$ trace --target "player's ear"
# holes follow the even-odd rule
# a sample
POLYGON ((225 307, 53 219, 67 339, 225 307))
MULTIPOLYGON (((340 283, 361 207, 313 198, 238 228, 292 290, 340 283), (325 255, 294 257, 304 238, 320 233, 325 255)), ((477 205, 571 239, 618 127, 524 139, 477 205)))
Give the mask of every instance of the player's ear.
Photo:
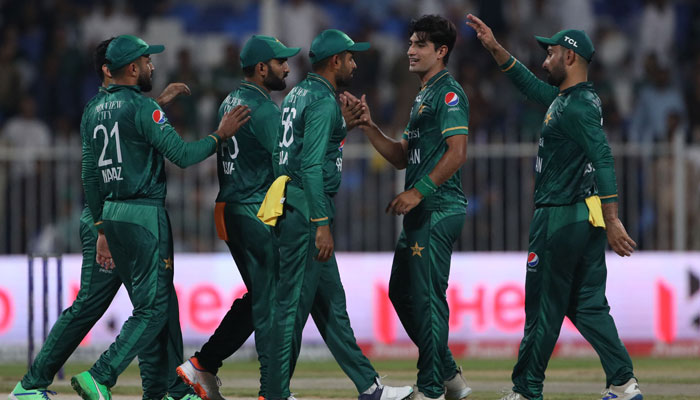
POLYGON ((577 55, 576 54, 573 50, 569 49, 566 49, 565 60, 566 64, 570 66, 572 66, 575 62, 576 64, 576 59, 577 55))
POLYGON ((437 50, 438 55, 442 60, 445 57, 448 51, 448 47, 445 45, 441 45, 437 50))

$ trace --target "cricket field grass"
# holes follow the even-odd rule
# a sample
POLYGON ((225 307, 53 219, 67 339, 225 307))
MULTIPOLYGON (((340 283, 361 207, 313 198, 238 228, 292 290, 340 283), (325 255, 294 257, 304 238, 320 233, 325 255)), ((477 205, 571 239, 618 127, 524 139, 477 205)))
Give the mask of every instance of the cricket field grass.
MULTIPOLYGON (((635 358, 635 372, 639 380, 645 399, 679 400, 684 399, 700 399, 700 359, 681 358, 669 359, 635 358)), ((556 358, 550 362, 545 383, 544 398, 554 400, 599 399, 605 383, 605 376, 598 360, 589 358, 577 359, 556 358)), ((299 361, 290 389, 298 399, 352 399, 357 397, 357 392, 352 383, 334 361, 299 361)), ((468 400, 501 399, 502 391, 511 389, 510 374, 514 359, 472 359, 457 361, 464 368, 464 374, 474 391, 468 400)), ((228 399, 257 399, 258 377, 258 366, 256 361, 237 361, 225 363, 219 373, 222 383, 222 394, 228 399)), ((391 385, 412 385, 415 381, 415 360, 376 360, 373 364, 385 383, 391 385)), ((139 399, 141 395, 139 372, 135 362, 122 374, 113 390, 115 399, 139 399)), ((50 388, 59 393, 58 400, 79 399, 68 383, 70 376, 88 369, 91 365, 71 363, 65 369, 66 380, 56 380, 50 388)), ((0 364, 0 389, 6 396, 26 371, 25 364, 0 364)))

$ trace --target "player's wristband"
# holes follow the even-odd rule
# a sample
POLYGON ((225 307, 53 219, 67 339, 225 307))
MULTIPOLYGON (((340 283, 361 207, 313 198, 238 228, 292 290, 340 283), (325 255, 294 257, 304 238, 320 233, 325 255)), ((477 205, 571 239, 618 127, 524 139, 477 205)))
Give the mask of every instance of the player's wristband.
POLYGON ((430 179, 429 175, 426 175, 418 181, 414 186, 415 189, 419 191, 424 198, 432 194, 437 190, 438 186, 430 179))
POLYGON ((506 72, 513 68, 516 64, 517 63, 517 59, 511 55, 506 63, 503 64, 499 66, 502 72, 506 72))

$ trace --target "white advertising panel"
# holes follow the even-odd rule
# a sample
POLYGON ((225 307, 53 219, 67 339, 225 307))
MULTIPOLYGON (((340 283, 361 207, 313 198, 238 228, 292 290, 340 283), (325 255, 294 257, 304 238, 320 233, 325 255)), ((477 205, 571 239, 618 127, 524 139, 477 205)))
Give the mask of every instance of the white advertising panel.
MULTIPOLYGON (((607 297, 621 337, 632 354, 663 356, 700 356, 700 253, 637 253, 625 259, 609 253, 607 297)), ((526 253, 455 253, 453 257, 447 298, 450 306, 450 343, 455 356, 514 356, 523 333, 524 315, 524 287, 526 253)), ((369 357, 412 357, 417 354, 393 309, 387 293, 392 257, 391 253, 339 253, 337 258, 347 299, 348 312, 357 339, 369 357)), ((247 291, 229 254, 175 254, 175 284, 179 298, 180 318, 185 344, 198 347, 211 335, 234 300, 247 291)), ((28 269, 27 256, 2 256, 0 260, 3 273, 0 282, 0 348, 26 347, 28 340, 28 269)), ((114 339, 122 323, 132 312, 126 292, 122 289, 109 309, 81 345, 104 347, 114 339)), ((81 259, 79 255, 63 256, 63 305, 69 305, 79 290, 81 259)), ((567 319, 562 329, 556 353, 567 355, 588 354, 592 351, 567 319)), ((40 346, 42 331, 44 289, 41 258, 34 262, 34 333, 40 346)), ((54 322, 57 313, 55 263, 50 259, 48 285, 49 321, 54 322)), ((321 339, 310 318, 304 333, 304 343, 322 343, 321 339)))

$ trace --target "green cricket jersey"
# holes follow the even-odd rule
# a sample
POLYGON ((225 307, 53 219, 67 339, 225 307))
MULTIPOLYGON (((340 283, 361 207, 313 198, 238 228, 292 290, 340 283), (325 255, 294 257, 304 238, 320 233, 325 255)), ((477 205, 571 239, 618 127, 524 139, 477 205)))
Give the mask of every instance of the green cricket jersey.
POLYGON ((274 158, 278 160, 277 175, 288 175, 291 179, 287 186, 287 201, 289 205, 308 213, 311 222, 318 226, 328 224, 333 217, 332 197, 337 193, 341 182, 342 160, 342 150, 347 132, 346 124, 335 98, 335 90, 329 81, 317 74, 309 73, 307 78, 294 87, 285 98, 281 107, 281 125, 277 134, 279 153, 274 158))
MULTIPOLYGON (((81 141, 84 134, 86 120, 85 119, 86 111, 90 109, 104 97, 108 92, 104 86, 98 86, 98 93, 90 99, 84 108, 83 117, 81 121, 80 129, 81 141)), ((95 222, 93 218, 88 204, 87 195, 86 196, 84 205, 84 209, 81 215, 81 222, 91 225, 95 222)), ((99 183, 93 180, 92 187, 83 189, 85 192, 98 193, 99 191, 99 183)), ((82 157, 81 162, 83 171, 87 166, 85 157, 82 157)), ((86 150, 83 146, 83 155, 86 150)), ((94 196, 100 198, 102 196, 94 196)))
MULTIPOLYGON (((404 132, 403 139, 408 141, 408 162, 406 170, 405 190, 412 188, 418 181, 433 170, 448 148, 445 138, 455 135, 467 135, 469 109, 467 97, 462 88, 446 70, 442 70, 430 79, 421 89, 416 97, 411 111, 409 123, 404 132)), ((428 211, 444 209, 465 208, 467 203, 461 184, 461 173, 459 169, 446 181, 438 187, 437 191, 422 201, 422 207, 428 211)))
POLYGON ((571 204, 582 201, 592 195, 599 195, 603 203, 617 201, 617 191, 613 157, 603 129, 601 102, 590 82, 583 82, 559 92, 558 88, 542 81, 535 76, 523 65, 512 56, 501 68, 521 92, 531 100, 549 107, 545 115, 543 122, 535 168, 536 173, 534 202, 536 206, 554 206, 571 204))
POLYGON ((83 182, 89 207, 96 223, 101 222, 102 210, 102 201, 139 201, 162 204, 166 194, 166 182, 163 156, 183 168, 203 160, 215 152, 219 137, 213 134, 196 142, 185 143, 170 124, 161 108, 153 99, 143 96, 137 86, 111 85, 107 89, 105 95, 85 110, 81 124, 81 136, 83 152, 83 182))
POLYGON ((267 190, 274 180, 274 176, 271 155, 277 146, 277 134, 280 123, 280 112, 278 106, 272 101, 268 92, 254 83, 246 81, 242 81, 239 88, 228 95, 219 108, 219 118, 238 105, 248 105, 251 118, 233 137, 228 139, 220 146, 217 152, 217 166, 220 189, 216 201, 220 202, 250 204, 262 202, 267 190))

